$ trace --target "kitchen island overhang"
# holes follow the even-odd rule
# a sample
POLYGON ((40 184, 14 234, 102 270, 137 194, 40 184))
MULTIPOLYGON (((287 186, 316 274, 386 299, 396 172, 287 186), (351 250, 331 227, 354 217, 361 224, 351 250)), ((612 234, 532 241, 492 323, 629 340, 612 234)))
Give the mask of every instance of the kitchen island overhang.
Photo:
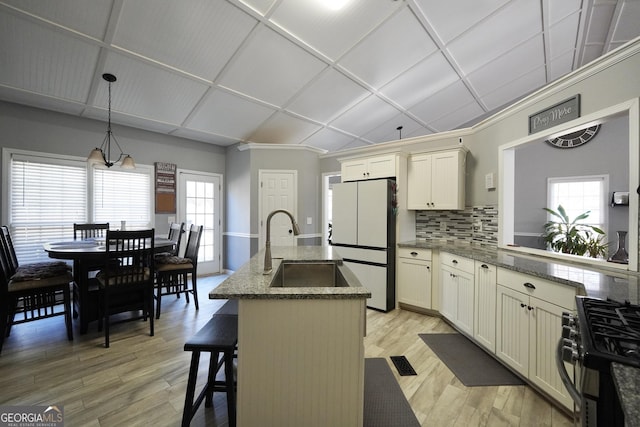
POLYGON ((326 262, 340 263, 341 259, 331 247, 311 246, 294 247, 273 247, 273 273, 263 274, 264 251, 259 252, 209 294, 211 299, 238 299, 237 425, 241 427, 263 425, 296 426, 302 425, 323 427, 329 425, 362 426, 364 402, 364 338, 366 331, 366 300, 371 294, 344 265, 340 267, 349 286, 315 287, 272 287, 271 284, 283 260, 293 263, 326 262))

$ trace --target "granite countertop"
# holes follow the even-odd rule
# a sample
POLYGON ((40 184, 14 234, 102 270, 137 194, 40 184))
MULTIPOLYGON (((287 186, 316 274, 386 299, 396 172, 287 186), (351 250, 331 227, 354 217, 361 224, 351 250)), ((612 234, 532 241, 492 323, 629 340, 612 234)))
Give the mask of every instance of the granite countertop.
POLYGON ((209 299, 364 299, 372 296, 369 290, 362 286, 353 273, 345 266, 340 267, 342 272, 350 286, 346 287, 270 287, 270 283, 283 260, 295 262, 316 261, 336 261, 340 263, 342 259, 331 247, 319 246, 295 246, 291 247, 272 247, 273 272, 263 275, 264 259, 264 250, 260 251, 228 278, 209 293, 209 299))
POLYGON ((625 419, 625 427, 640 427, 640 369, 635 367, 630 366, 614 362, 611 365, 611 370, 614 381, 617 387, 625 419))
POLYGON ((431 249, 449 253, 538 277, 577 288, 577 294, 602 299, 609 298, 618 301, 628 301, 634 304, 640 303, 640 274, 634 272, 602 270, 577 264, 569 264, 561 263, 554 259, 547 259, 542 257, 523 255, 518 252, 475 245, 424 239, 398 243, 399 247, 431 249))

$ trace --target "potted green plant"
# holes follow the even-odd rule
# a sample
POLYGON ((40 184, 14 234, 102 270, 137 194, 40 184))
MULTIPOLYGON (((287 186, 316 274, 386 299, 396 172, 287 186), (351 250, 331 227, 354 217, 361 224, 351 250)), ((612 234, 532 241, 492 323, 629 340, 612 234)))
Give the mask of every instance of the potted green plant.
POLYGON ((558 220, 549 221, 543 225, 545 230, 543 237, 549 248, 557 252, 582 256, 586 255, 593 258, 606 257, 608 245, 604 240, 605 232, 598 227, 591 225, 578 222, 589 217, 590 211, 587 211, 577 216, 571 220, 562 205, 559 205, 556 210, 548 208, 542 208, 558 220))

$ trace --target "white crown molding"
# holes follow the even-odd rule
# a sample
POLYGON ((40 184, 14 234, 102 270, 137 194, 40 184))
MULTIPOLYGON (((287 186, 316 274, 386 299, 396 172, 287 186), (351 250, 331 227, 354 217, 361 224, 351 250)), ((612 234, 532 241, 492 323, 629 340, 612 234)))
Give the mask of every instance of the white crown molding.
POLYGON ((300 144, 284 144, 262 143, 240 143, 237 147, 238 151, 243 151, 260 149, 265 150, 281 150, 285 149, 290 150, 301 150, 313 152, 321 155, 327 153, 327 150, 317 148, 306 145, 300 144))

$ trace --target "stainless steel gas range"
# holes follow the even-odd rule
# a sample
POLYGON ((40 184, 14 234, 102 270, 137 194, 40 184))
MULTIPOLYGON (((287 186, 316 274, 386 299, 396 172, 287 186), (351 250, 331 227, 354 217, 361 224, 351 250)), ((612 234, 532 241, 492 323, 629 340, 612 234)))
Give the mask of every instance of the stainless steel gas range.
POLYGON ((624 416, 617 391, 612 377, 611 363, 616 362, 626 365, 640 368, 640 306, 628 303, 584 297, 576 297, 577 311, 575 315, 567 313, 563 314, 563 337, 558 344, 557 359, 557 366, 564 383, 576 404, 577 413, 583 427, 621 427, 625 425, 624 416), (563 361, 573 364, 575 368, 573 378, 567 373, 563 361))

